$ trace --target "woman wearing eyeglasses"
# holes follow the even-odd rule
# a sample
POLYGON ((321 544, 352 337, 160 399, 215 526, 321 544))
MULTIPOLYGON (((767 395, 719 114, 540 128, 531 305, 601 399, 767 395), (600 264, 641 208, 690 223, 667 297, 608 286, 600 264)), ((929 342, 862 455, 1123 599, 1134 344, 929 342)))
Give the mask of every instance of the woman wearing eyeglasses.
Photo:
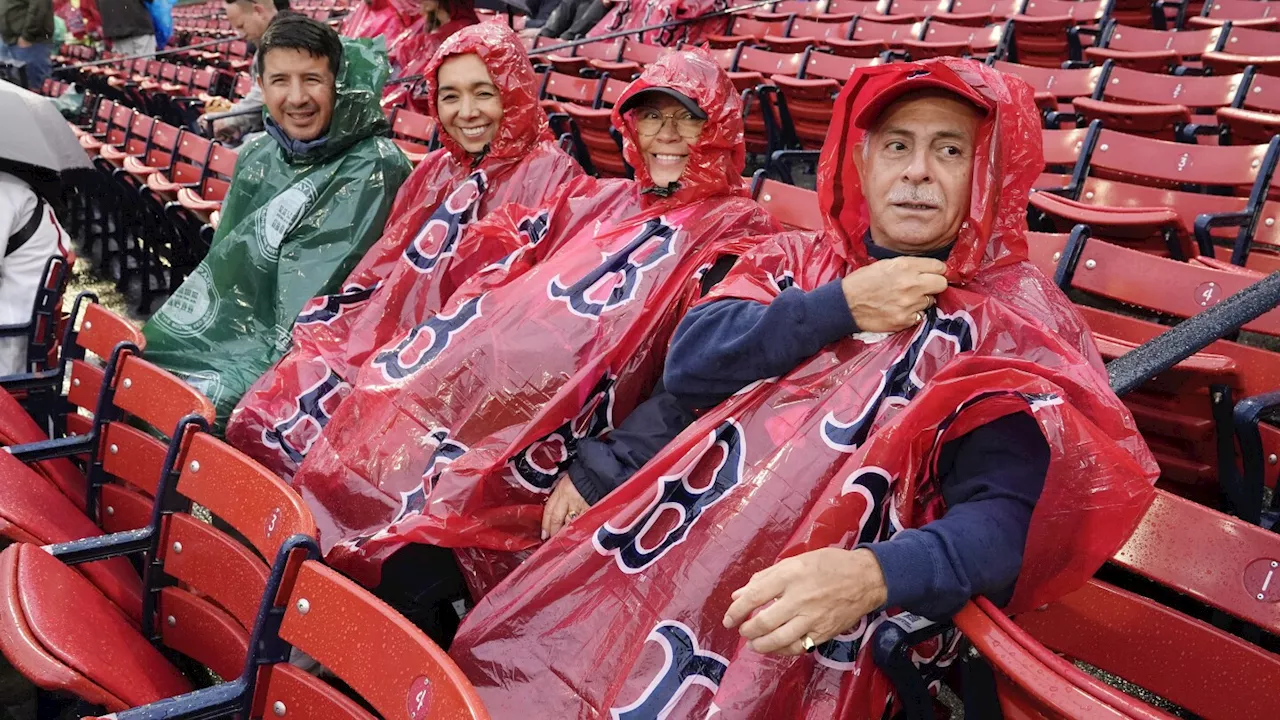
POLYGON ((575 179, 544 207, 504 206, 468 228, 456 251, 459 258, 495 244, 512 248, 500 262, 478 269, 440 304, 410 299, 403 307, 419 312, 361 367, 354 389, 337 409, 292 480, 317 517, 327 560, 372 588, 409 617, 437 617, 444 598, 422 588, 456 573, 449 547, 463 563, 473 595, 479 597, 541 543, 543 507, 582 440, 614 430, 650 394, 659 379, 669 339, 685 310, 702 294, 704 274, 781 228, 745 191, 742 104, 727 76, 703 50, 668 53, 626 89, 612 116, 635 180, 575 179))

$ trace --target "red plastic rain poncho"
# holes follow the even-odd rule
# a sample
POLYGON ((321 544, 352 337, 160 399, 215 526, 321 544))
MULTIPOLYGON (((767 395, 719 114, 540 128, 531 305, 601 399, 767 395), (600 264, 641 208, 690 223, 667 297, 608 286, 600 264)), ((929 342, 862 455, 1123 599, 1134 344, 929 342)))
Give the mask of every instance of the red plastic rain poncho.
POLYGON ((339 31, 343 37, 372 37, 395 38, 414 22, 421 14, 419 3, 414 0, 362 0, 344 19, 339 31))
POLYGON ((486 558, 468 554, 473 590, 482 593, 519 559, 510 555, 539 543, 542 503, 582 437, 606 432, 645 398, 659 376, 670 334, 699 291, 699 275, 721 255, 744 253, 759 235, 776 232, 778 224, 743 192, 742 107, 729 79, 703 50, 669 54, 651 66, 624 91, 619 107, 635 94, 655 86, 675 89, 696 101, 709 115, 674 195, 655 195, 629 118, 614 111, 613 123, 624 136, 624 154, 636 170, 637 180, 588 181, 590 192, 571 187, 546 209, 532 210, 509 206, 467 232, 494 244, 522 243, 523 249, 480 273, 442 308, 388 343, 362 369, 356 387, 301 466, 293 482, 317 517, 328 562, 368 584, 376 583, 381 561, 408 542, 495 551, 486 558))
POLYGON ((401 304, 409 297, 419 298, 415 286, 423 285, 433 300, 422 302, 421 312, 438 311, 444 299, 472 272, 506 253, 494 247, 492 257, 479 250, 452 252, 465 225, 509 202, 538 207, 582 171, 576 162, 557 147, 536 97, 536 79, 515 33, 498 23, 465 27, 443 43, 427 73, 433 80, 442 61, 455 55, 475 53, 483 59, 502 96, 504 112, 497 137, 479 164, 446 133, 441 133, 442 149, 427 155, 402 186, 381 238, 344 282, 341 294, 315 298, 305 307, 294 326, 291 350, 252 386, 231 415, 226 436, 229 442, 282 476, 289 478, 355 377, 355 372, 370 352, 388 340, 398 325, 401 304), (437 261, 432 268, 422 268, 425 257, 437 261))
POLYGON ((1045 488, 1033 515, 1023 566, 1009 610, 1021 612, 1080 586, 1130 534, 1151 501, 1157 469, 1129 414, 1114 394, 1084 323, 1061 292, 1027 261, 1025 208, 1029 189, 1041 165, 1040 123, 1028 85, 976 63, 948 58, 858 71, 841 94, 820 162, 819 189, 826 230, 819 235, 785 234, 743 259, 707 301, 729 297, 769 302, 788 281, 808 291, 870 262, 861 239, 869 225, 853 155, 863 133, 851 127, 864 84, 900 82, 912 73, 931 73, 954 86, 967 82, 993 107, 979 131, 970 214, 948 261, 951 284, 920 326, 890 336, 856 335, 832 344, 781 378, 755 383, 700 418, 633 478, 551 540, 471 612, 451 649, 495 718, 701 717, 734 718, 880 718, 891 687, 871 662, 869 638, 882 621, 912 624, 923 619, 896 611, 872 614, 810 655, 794 658, 759 655, 722 622, 733 592, 780 559, 816 549, 885 540, 899 529, 921 526, 945 512, 930 466, 942 444, 1007 413, 1028 412, 1038 421, 1052 453, 1045 488))
MULTIPOLYGON (((596 37, 610 33, 695 17, 726 9, 729 4, 726 0, 618 0, 610 8, 607 14, 587 33, 587 37, 596 37)), ((698 44, 706 35, 723 31, 725 19, 719 18, 711 21, 691 23, 674 27, 637 33, 641 42, 666 47, 676 47, 679 43, 698 44)))
MULTIPOLYGON (((420 17, 410 26, 390 41, 388 59, 391 65, 393 79, 424 74, 427 67, 434 59, 435 53, 444 41, 463 28, 480 22, 469 0, 458 2, 452 12, 450 21, 432 31, 426 30, 426 17, 420 17)), ((431 113, 433 104, 427 98, 414 93, 414 89, 426 84, 392 82, 387 85, 383 98, 384 108, 410 104, 420 112, 431 113)))

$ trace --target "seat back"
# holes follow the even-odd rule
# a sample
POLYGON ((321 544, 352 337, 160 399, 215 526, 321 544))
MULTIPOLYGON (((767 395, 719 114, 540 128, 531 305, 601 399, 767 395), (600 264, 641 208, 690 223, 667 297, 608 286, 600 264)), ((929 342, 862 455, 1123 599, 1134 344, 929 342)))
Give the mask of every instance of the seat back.
POLYGON ((232 94, 234 98, 242 98, 248 95, 252 90, 254 83, 253 77, 248 74, 242 73, 237 75, 232 94))
POLYGON ((541 98, 545 100, 572 102, 590 107, 594 107, 598 98, 601 84, 599 79, 578 77, 551 71, 546 74, 541 93, 541 98))
POLYGON ((885 14, 897 18, 910 18, 914 20, 921 20, 932 16, 937 13, 946 12, 949 8, 950 4, 949 0, 892 0, 889 4, 885 14))
POLYGON ((1232 189, 1237 195, 1247 195, 1257 180, 1267 153, 1268 145, 1217 146, 1188 144, 1131 135, 1102 128, 1093 152, 1087 159, 1090 176, 1174 189, 1189 184, 1232 189))
MULTIPOLYGON (((277 605, 283 612, 278 637, 323 664, 387 720, 420 720, 442 718, 483 720, 490 717, 471 684, 447 654, 397 612, 347 578, 317 562, 303 562, 288 594, 277 605)), ((305 689, 294 683, 285 663, 269 669, 256 694, 254 717, 265 717, 267 708, 288 708, 290 717, 323 718, 365 717, 320 695, 320 689, 305 689)))
MULTIPOLYGON (((1259 688, 1268 687, 1280 673, 1280 657, 1215 627, 1141 595, 1096 580, 1043 610, 1021 614, 1016 622, 1052 650, 1100 668, 1136 684, 1197 715, 1229 717, 1266 717, 1271 711, 1259 688), (1168 673, 1167 658, 1149 651, 1152 647, 1178 647, 1178 673, 1168 673)), ((1136 531, 1111 562, 1163 586, 1274 633, 1280 633, 1280 589, 1270 586, 1280 554, 1280 536, 1161 491, 1136 531)))
POLYGON ((823 220, 818 203, 817 193, 765 177, 761 171, 753 182, 752 192, 754 199, 783 225, 793 229, 820 231, 823 226, 823 220))
POLYGON ((1259 74, 1254 76, 1254 79, 1244 97, 1242 107, 1249 110, 1276 114, 1280 114, 1280 80, 1269 76, 1259 74))
POLYGON ((853 27, 853 21, 848 21, 836 23, 801 17, 795 17, 788 31, 788 37, 795 38, 809 38, 819 43, 829 38, 848 39, 853 27))
POLYGON ((974 53, 999 46, 1006 31, 1006 24, 995 24, 977 28, 970 26, 954 25, 934 20, 922 27, 919 39, 926 42, 947 43, 955 42, 967 44, 974 53))
POLYGON ((621 98, 623 92, 628 87, 629 83, 625 81, 611 78, 607 78, 604 83, 600 94, 599 103, 600 107, 605 108, 612 108, 621 98))
POLYGON ((887 10, 888 0, 828 0, 825 14, 838 16, 849 15, 863 16, 886 15, 882 10, 887 10))
POLYGON ((618 61, 622 50, 622 40, 589 43, 575 47, 575 55, 579 57, 610 62, 618 61))
POLYGON ((150 167, 170 169, 174 162, 181 132, 178 128, 163 122, 155 122, 153 136, 145 157, 145 164, 150 167))
POLYGON ((1280 6, 1270 2, 1254 0, 1208 0, 1204 3, 1202 16, 1219 20, 1251 20, 1274 19, 1280 16, 1280 6))
POLYGON ((201 188, 201 198, 208 201, 220 201, 225 198, 233 175, 237 157, 237 150, 221 145, 215 144, 211 150, 205 175, 201 188))
POLYGON ((1225 76, 1178 76, 1149 73, 1122 67, 1113 67, 1102 90, 1102 99, 1114 102, 1149 105, 1163 104, 1184 106, 1191 109, 1237 106, 1246 96, 1252 73, 1243 73, 1225 76))
POLYGON ((882 64, 881 58, 857 58, 840 56, 828 53, 814 51, 809 53, 803 67, 803 77, 810 79, 831 79, 844 84, 856 69, 882 64))
POLYGON ((1063 101, 1082 96, 1087 97, 1093 94, 1102 76, 1103 71, 1101 67, 1078 69, 1045 68, 1001 61, 996 61, 993 66, 998 70, 1017 76, 1029 83, 1035 91, 1047 93, 1063 101))
POLYGON ((430 144, 436 129, 435 122, 430 116, 400 108, 395 111, 392 123, 392 131, 394 135, 412 141, 418 141, 424 145, 430 144))
POLYGON ((170 171, 170 178, 174 183, 187 184, 196 184, 201 181, 212 146, 210 141, 190 131, 182 131, 177 149, 177 153, 170 171))
POLYGON ((851 40, 871 40, 882 41, 891 46, 899 45, 903 40, 915 39, 913 24, 880 22, 859 17, 856 21, 851 36, 851 40))
POLYGON ((758 72, 765 76, 776 75, 796 76, 803 66, 804 53, 782 53, 772 52, 751 47, 743 47, 737 59, 736 70, 740 72, 758 72))
POLYGON ((654 63, 668 50, 664 47, 646 44, 627 38, 623 44, 619 60, 635 62, 643 66, 654 63))
POLYGON ((117 107, 116 103, 103 100, 99 102, 94 115, 94 122, 92 126, 92 134, 102 135, 106 134, 114 118, 117 107))
POLYGON ((1146 52, 1172 50, 1185 59, 1194 59, 1199 57, 1205 52, 1216 49, 1223 32, 1221 28, 1211 28, 1195 30, 1167 31, 1123 25, 1115 25, 1106 39, 1106 47, 1110 49, 1133 52, 1146 52))
POLYGON ((761 20, 742 15, 731 16, 726 33, 730 36, 740 36, 758 40, 767 35, 778 36, 785 36, 790 21, 785 19, 781 20, 761 20))
POLYGON ((123 145, 129 136, 131 124, 130 122, 133 116, 133 110, 122 104, 117 104, 114 108, 106 132, 105 143, 118 146, 123 145))

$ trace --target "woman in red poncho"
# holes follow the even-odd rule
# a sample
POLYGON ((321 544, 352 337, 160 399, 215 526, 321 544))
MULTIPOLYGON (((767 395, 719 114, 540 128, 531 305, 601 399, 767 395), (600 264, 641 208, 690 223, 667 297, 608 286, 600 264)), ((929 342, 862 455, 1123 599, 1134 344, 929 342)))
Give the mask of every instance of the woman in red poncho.
MULTIPOLYGON (((316 514, 327 561, 366 584, 395 582, 402 559, 446 548, 462 549, 474 594, 482 594, 539 541, 543 500, 572 458, 577 440, 607 431, 650 393, 659 375, 669 337, 686 308, 700 295, 700 276, 724 255, 741 255, 759 235, 775 232, 778 224, 745 194, 742 108, 729 78, 703 50, 668 53, 625 90, 613 114, 628 160, 636 169, 636 180, 581 180, 542 208, 506 207, 467 230, 466 244, 516 248, 475 275, 436 312, 400 329, 361 369, 356 386, 305 459, 292 482, 316 514)), ((445 574, 448 568, 418 564, 420 575, 445 574)))
MULTIPOLYGON (((1028 85, 975 62, 950 58, 857 71, 841 93, 820 161, 819 194, 825 232, 781 234, 744 257, 701 308, 742 301, 770 305, 786 294, 815 292, 870 265, 871 222, 858 164, 871 152, 911 152, 912 143, 941 155, 957 148, 896 126, 886 129, 882 145, 864 144, 865 126, 855 122, 880 94, 931 83, 976 100, 986 114, 974 123, 971 185, 944 263, 948 286, 900 332, 843 334, 778 376, 753 381, 701 417, 625 484, 568 526, 473 608, 450 650, 495 718, 575 717, 876 718, 890 715, 890 685, 873 664, 869 640, 886 621, 913 630, 930 622, 899 607, 867 607, 867 614, 801 645, 813 653, 791 657, 758 654, 739 633, 740 613, 727 614, 773 567, 811 553, 852 555, 916 532, 950 512, 938 485, 944 446, 991 422, 1019 414, 1048 450, 1043 489, 1034 505, 1008 610, 1017 613, 1050 601, 1083 584, 1124 541, 1148 508, 1158 470, 1126 409, 1114 395, 1085 324, 1062 293, 1027 260, 1025 206, 1041 162, 1040 120, 1028 85)), ((816 618, 790 615, 790 586, 753 601, 776 600, 761 612, 810 632, 816 618)), ((930 673, 954 660, 955 631, 913 658, 930 673)), ((809 590, 839 581, 828 573, 804 575, 809 590)), ((898 199, 917 211, 920 199, 898 199)))
MULTIPOLYGON (((442 148, 426 156, 402 186, 382 236, 347 279, 341 294, 314 299, 303 311, 294 327, 292 349, 248 391, 232 414, 227 430, 227 440, 285 478, 290 477, 338 401, 346 394, 368 352, 383 344, 373 333, 386 312, 398 312, 401 295, 422 278, 421 256, 415 248, 437 241, 437 253, 457 242, 464 226, 509 202, 539 207, 571 179, 583 174, 578 164, 555 144, 535 94, 536 79, 515 34, 501 24, 489 23, 466 27, 444 42, 426 73, 435 81, 447 61, 450 85, 442 94, 439 82, 433 82, 431 113, 442 126, 442 148), (467 80, 467 68, 483 82, 472 88, 467 80)), ((445 257, 436 269, 464 274, 475 269, 456 257, 461 266, 455 269, 445 257)))
MULTIPOLYGON (((388 59, 392 68, 391 79, 422 74, 444 40, 463 28, 478 22, 471 0, 422 0, 420 5, 421 15, 416 22, 389 40, 388 59)), ((383 101, 384 107, 392 107, 409 102, 420 112, 431 112, 429 99, 414 94, 413 89, 420 86, 416 83, 401 83, 391 82, 385 87, 383 101)))
POLYGON ((416 20, 420 11, 417 3, 413 0, 362 0, 344 19, 339 31, 343 37, 374 37, 395 38, 416 20))

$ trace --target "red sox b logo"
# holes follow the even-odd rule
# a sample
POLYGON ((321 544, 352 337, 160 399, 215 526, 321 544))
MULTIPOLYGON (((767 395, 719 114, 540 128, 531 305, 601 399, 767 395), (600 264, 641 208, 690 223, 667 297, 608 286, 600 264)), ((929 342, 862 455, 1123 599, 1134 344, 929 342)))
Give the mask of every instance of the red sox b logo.
POLYGON ((513 478, 528 490, 541 493, 549 492, 560 474, 568 467, 576 453, 578 444, 582 439, 599 435, 611 429, 615 377, 606 373, 597 384, 592 393, 576 416, 516 455, 509 462, 513 478))
POLYGON ((380 285, 376 283, 367 289, 359 286, 350 286, 338 294, 313 298, 303 309, 296 320, 296 324, 303 325, 318 323, 328 324, 342 315, 359 307, 372 296, 380 285))
POLYGON ((398 524, 410 516, 422 514, 425 510, 430 492, 438 481, 441 470, 440 466, 449 464, 461 457, 469 450, 467 446, 452 439, 449 430, 444 428, 434 428, 427 436, 429 440, 435 443, 435 447, 427 461, 422 477, 422 482, 410 490, 401 494, 401 507, 386 530, 367 536, 356 538, 351 544, 358 549, 374 537, 385 536, 398 524))
POLYGON ((262 431, 262 442, 267 447, 279 450, 295 463, 300 463, 318 438, 342 399, 352 387, 326 365, 327 374, 322 380, 306 390, 296 398, 296 410, 288 417, 282 419, 262 431))
POLYGON ((443 259, 453 255, 458 241, 464 229, 476 219, 480 201, 487 187, 487 177, 483 171, 475 171, 441 203, 405 249, 404 258, 417 271, 425 273, 430 271, 443 259))
POLYGON ((558 275, 548 284, 548 296, 553 299, 563 299, 573 313, 584 317, 595 318, 607 311, 633 301, 645 272, 675 254, 676 242, 680 229, 667 223, 663 216, 647 220, 635 237, 616 253, 606 256, 603 262, 572 285, 565 286, 558 275))
POLYGON ((390 380, 404 379, 429 363, 445 349, 457 334, 481 316, 481 304, 486 295, 480 295, 465 302, 450 315, 436 315, 411 330, 394 348, 378 353, 372 363, 381 369, 383 376, 390 380))
POLYGON ((879 412, 886 402, 904 404, 910 401, 923 387, 923 380, 917 375, 916 368, 930 342, 936 338, 951 344, 955 355, 973 350, 976 329, 968 313, 962 311, 949 315, 934 308, 930 310, 907 348, 883 374, 879 388, 854 420, 846 423, 837 419, 834 412, 827 414, 822 426, 822 436, 827 445, 837 450, 851 453, 864 443, 879 412))
POLYGON ((709 688, 714 695, 728 668, 729 662, 725 657, 709 651, 700 650, 697 640, 691 629, 676 621, 664 621, 655 627, 647 639, 660 643, 665 657, 662 668, 637 701, 627 706, 609 710, 613 720, 662 720, 668 717, 686 690, 694 684, 709 688))
POLYGON ((723 455, 711 473, 710 481, 703 487, 693 487, 690 476, 703 464, 700 456, 677 474, 660 478, 657 496, 643 514, 626 528, 616 528, 610 523, 604 524, 593 537, 594 548, 603 555, 613 555, 620 569, 627 574, 639 573, 684 540, 703 512, 714 505, 741 482, 745 452, 742 427, 732 418, 722 422, 704 442, 702 455, 718 448, 723 455), (679 511, 680 522, 657 538, 646 537, 648 533, 668 507, 679 511))

